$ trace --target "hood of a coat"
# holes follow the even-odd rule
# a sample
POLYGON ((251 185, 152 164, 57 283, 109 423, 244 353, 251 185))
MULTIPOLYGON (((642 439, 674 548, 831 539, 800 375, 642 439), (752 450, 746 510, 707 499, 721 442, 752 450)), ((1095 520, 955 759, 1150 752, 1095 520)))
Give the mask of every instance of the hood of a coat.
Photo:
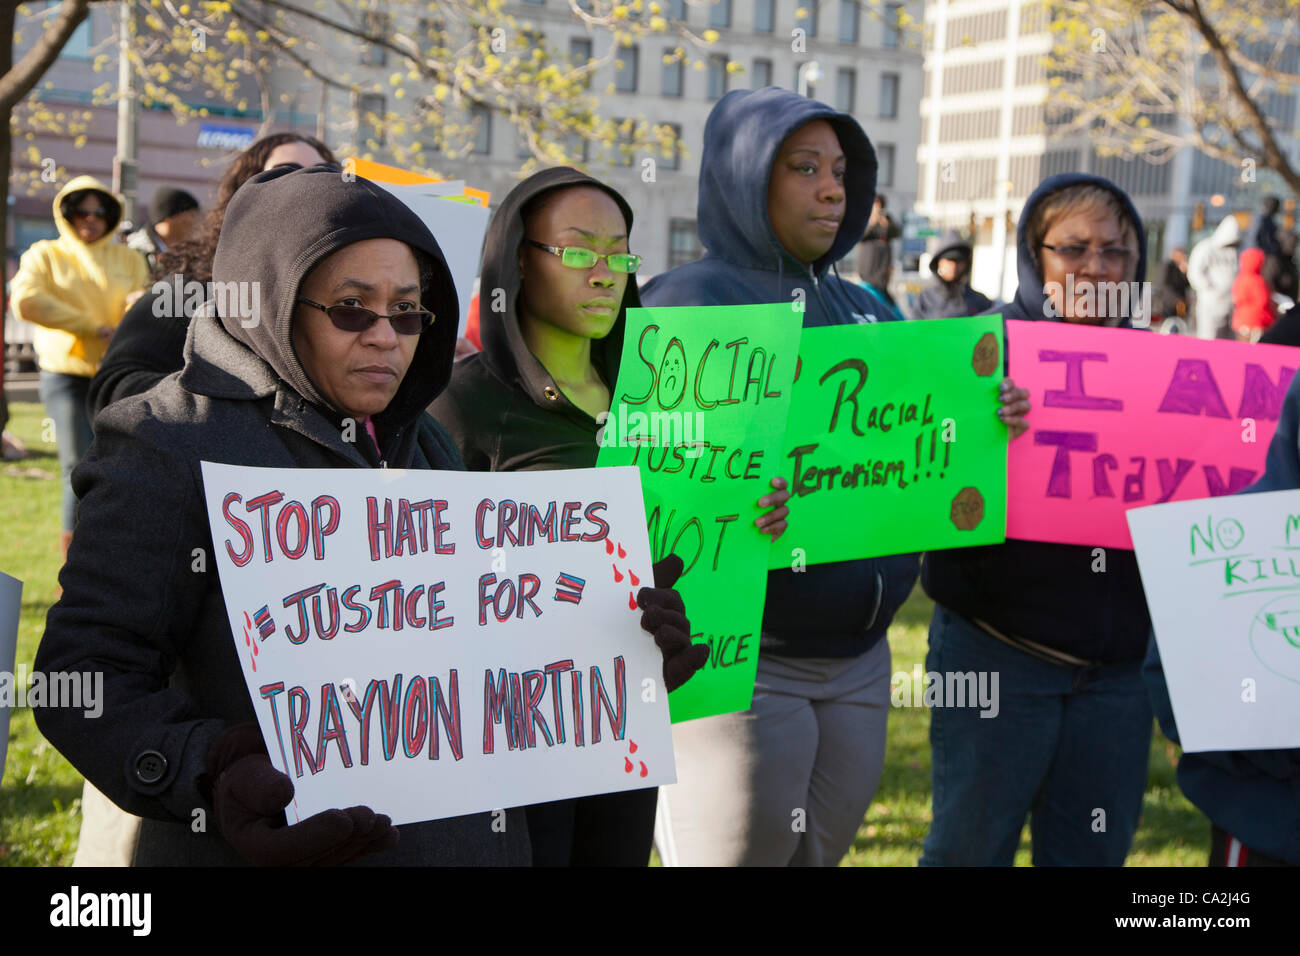
MULTIPOLYGON (((1045 306, 1047 295, 1043 288, 1044 280, 1029 246, 1028 227, 1037 206, 1051 195, 1065 188, 1082 184, 1098 186, 1115 194, 1130 217, 1135 228, 1139 252, 1136 275, 1138 282, 1145 278, 1147 266, 1147 248, 1145 230, 1142 220, 1129 196, 1115 184, 1104 178, 1087 174, 1065 173, 1051 176, 1041 182, 1027 200, 1020 214, 1017 231, 1017 264, 1018 286, 1012 302, 1002 310, 1005 318, 1033 320, 1047 318, 1049 313, 1045 306)), ((1127 324, 1131 316, 1123 316, 1123 324, 1127 324)))
POLYGON ((122 217, 123 204, 122 199, 95 177, 87 175, 80 175, 72 179, 59 190, 52 203, 53 218, 61 240, 92 249, 115 241, 115 234, 122 217), (63 217, 62 208, 64 200, 73 194, 85 190, 93 190, 101 194, 108 214, 105 233, 98 239, 88 243, 81 239, 72 223, 63 217))
POLYGON ((1217 225, 1211 237, 1211 243, 1220 248, 1224 248, 1239 244, 1241 237, 1241 228, 1235 216, 1229 215, 1217 225))
POLYGON ((1266 258, 1266 253, 1260 248, 1248 248, 1241 253, 1239 261, 1240 272, 1244 274, 1260 275, 1261 270, 1266 258))
POLYGON ((875 196, 877 162, 874 150, 862 127, 851 116, 811 99, 774 86, 755 91, 737 90, 727 94, 715 105, 706 122, 698 192, 697 217, 699 236, 708 253, 740 267, 771 270, 782 268, 804 274, 807 270, 779 243, 767 214, 768 189, 773 163, 782 142, 793 132, 813 120, 827 120, 834 129, 847 159, 845 214, 831 249, 813 264, 814 274, 818 276, 852 249, 863 236, 875 196))
MULTIPOLYGON (((589 417, 567 401, 548 372, 526 344, 519 323, 517 309, 521 279, 518 254, 524 237, 523 209, 531 200, 545 192, 576 186, 593 186, 610 195, 621 209, 630 238, 634 216, 628 202, 611 187, 569 166, 541 170, 518 184, 506 196, 490 222, 485 241, 481 272, 479 322, 484 357, 502 379, 520 386, 536 404, 544 408, 567 407, 577 415, 589 417), (554 400, 547 397, 548 392, 557 396, 554 400)), ((592 342, 592 362, 612 391, 615 384, 622 351, 627 309, 641 306, 636 278, 630 275, 614 325, 607 337, 592 342)), ((635 253, 634 239, 629 247, 635 253)))
POLYGON ((964 240, 956 230, 949 230, 942 237, 938 247, 930 259, 929 268, 931 272, 937 276, 938 260, 959 250, 964 251, 968 266, 972 253, 972 248, 970 243, 964 240))
POLYGON ((389 407, 373 418, 380 431, 391 431, 416 418, 449 381, 454 354, 459 306, 452 277, 435 237, 411 209, 386 190, 360 177, 344 176, 338 166, 322 164, 306 168, 280 167, 258 174, 241 186, 228 205, 213 263, 213 280, 222 323, 229 335, 252 351, 297 393, 315 405, 339 415, 309 379, 291 343, 291 323, 299 288, 307 274, 326 257, 352 243, 375 238, 395 238, 421 253, 422 304, 436 315, 434 323, 421 335, 412 362, 389 407))

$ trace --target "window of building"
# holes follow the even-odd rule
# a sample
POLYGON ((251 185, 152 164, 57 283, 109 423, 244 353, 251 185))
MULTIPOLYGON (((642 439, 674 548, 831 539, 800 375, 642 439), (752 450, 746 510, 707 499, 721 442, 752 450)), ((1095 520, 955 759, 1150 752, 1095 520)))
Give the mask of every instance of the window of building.
POLYGON ((662 69, 661 91, 663 96, 672 97, 682 97, 684 90, 684 65, 681 59, 676 58, 674 48, 665 48, 664 53, 664 59, 662 69))
POLYGON ((881 73, 881 79, 879 113, 880 118, 896 118, 898 114, 899 84, 899 74, 893 73, 881 73))
MULTIPOLYGON (((88 16, 72 33, 59 54, 59 58, 86 60, 90 58, 91 23, 91 16, 88 16)), ((52 8, 61 5, 59 0, 48 0, 45 5, 46 9, 52 8)))
POLYGON ((470 124, 475 127, 474 141, 471 149, 472 153, 482 155, 490 154, 492 139, 492 112, 490 108, 481 104, 475 104, 470 111, 470 124))
MULTIPOLYGON (((387 37, 391 27, 391 18, 389 14, 373 10, 365 11, 363 23, 365 31, 368 35, 379 37, 387 37)), ((387 51, 385 47, 375 43, 365 42, 361 54, 361 64, 369 66, 384 66, 387 62, 387 51)))
MULTIPOLYGON (((590 38, 584 37, 569 37, 569 58, 573 66, 585 66, 592 58, 592 42, 590 38)), ((583 84, 584 89, 590 87, 590 74, 586 74, 583 84)))
POLYGON ((616 153, 614 161, 614 165, 632 166, 635 158, 633 147, 635 136, 636 121, 629 118, 619 118, 614 121, 619 125, 615 145, 616 153))
POLYGON ((662 124, 669 127, 672 131, 674 139, 674 145, 671 152, 671 156, 666 159, 661 159, 662 166, 667 169, 676 170, 680 168, 681 155, 680 144, 682 132, 682 128, 680 124, 662 124))
POLYGON ((836 83, 836 108, 843 112, 853 113, 855 107, 856 77, 856 70, 842 68, 837 70, 836 83))
POLYGON ((858 0, 840 0, 839 29, 838 38, 840 42, 854 44, 858 43, 859 19, 859 11, 858 0))
POLYGON ((731 0, 715 0, 710 9, 709 23, 711 27, 718 28, 730 28, 731 24, 731 0))
POLYGON ((632 93, 637 92, 637 79, 639 64, 639 47, 634 45, 618 50, 616 56, 617 69, 616 74, 616 88, 617 92, 632 93))
POLYGON ((773 65, 771 60, 762 58, 753 60, 752 69, 752 81, 751 88, 756 89, 761 89, 772 85, 772 77, 773 65))
POLYGON ((775 5, 775 0, 755 0, 754 15, 754 31, 761 33, 774 33, 775 5))
POLYGON ((702 256, 703 250, 698 238, 695 220, 670 218, 668 261, 669 269, 695 261, 702 256))
POLYGON ((878 165, 877 180, 877 187, 892 187, 894 183, 895 155, 895 146, 891 144, 879 144, 876 148, 878 165))
POLYGON ((728 79, 728 74, 727 70, 728 58, 726 54, 714 54, 709 57, 707 73, 707 99, 711 101, 719 99, 727 93, 728 79))
POLYGON ((808 38, 816 37, 817 33, 818 7, 819 0, 795 0, 797 6, 796 11, 802 10, 805 15, 796 17, 796 26, 802 28, 808 38))
POLYGON ((886 3, 882 17, 883 23, 882 46, 886 48, 896 48, 900 46, 901 32, 898 26, 899 17, 904 5, 900 3, 886 3))
POLYGON ((359 94, 357 104, 357 144, 359 148, 366 148, 371 140, 380 147, 385 144, 384 121, 386 110, 386 102, 384 94, 359 94))
MULTIPOLYGON (((792 82, 792 87, 797 93, 800 88, 800 69, 805 65, 797 62, 794 66, 794 78, 792 82)), ((810 99, 816 99, 816 92, 817 88, 816 84, 808 81, 805 95, 810 99)))
POLYGON ((670 0, 669 5, 670 19, 678 21, 686 21, 687 17, 686 5, 685 0, 670 0))

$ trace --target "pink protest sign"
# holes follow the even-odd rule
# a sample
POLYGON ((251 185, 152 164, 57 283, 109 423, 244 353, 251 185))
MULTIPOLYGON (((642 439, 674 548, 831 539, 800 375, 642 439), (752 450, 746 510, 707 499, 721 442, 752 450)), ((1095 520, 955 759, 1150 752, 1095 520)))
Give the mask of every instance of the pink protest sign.
POLYGON ((1291 348, 1160 335, 1146 331, 1099 328, 1047 321, 1009 321, 1008 342, 1011 378, 1031 393, 1030 431, 1010 444, 1008 459, 1008 538, 1132 549, 1125 513, 1130 508, 1178 500, 1214 497, 1237 492, 1262 474, 1266 452, 1280 414, 1283 398, 1300 362, 1300 352, 1291 348))

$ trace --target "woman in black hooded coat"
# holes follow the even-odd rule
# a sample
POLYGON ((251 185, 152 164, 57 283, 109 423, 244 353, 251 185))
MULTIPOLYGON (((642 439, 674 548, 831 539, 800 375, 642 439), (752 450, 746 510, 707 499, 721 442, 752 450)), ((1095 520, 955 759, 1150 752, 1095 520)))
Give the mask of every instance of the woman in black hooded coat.
MULTIPOLYGON (((429 409, 449 430, 469 470, 506 471, 595 467, 601 430, 616 382, 628 308, 640 306, 634 271, 640 257, 627 258, 633 214, 625 199, 612 188, 576 170, 562 167, 541 171, 514 187, 495 214, 486 238, 480 285, 482 350, 456 364, 451 384, 429 409)), ((658 790, 650 788, 551 802, 526 808, 535 865, 645 865, 649 858, 658 790)), ((691 645, 685 617, 681 615, 676 634, 660 633, 656 638, 665 655, 664 682, 670 691, 686 681, 707 659, 706 645, 691 645)), ((670 555, 655 566, 656 586, 669 588, 681 571, 681 560, 670 555)))

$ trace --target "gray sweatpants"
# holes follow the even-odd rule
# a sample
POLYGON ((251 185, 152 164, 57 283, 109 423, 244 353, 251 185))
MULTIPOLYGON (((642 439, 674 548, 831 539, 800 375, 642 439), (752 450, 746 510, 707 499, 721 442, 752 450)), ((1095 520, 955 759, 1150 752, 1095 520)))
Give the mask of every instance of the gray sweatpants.
POLYGON ((655 841, 664 865, 736 866, 741 865, 836 865, 851 846, 876 790, 883 766, 890 693, 890 648, 883 638, 868 653, 849 659, 797 658, 760 654, 752 706, 745 712, 674 724, 673 735, 678 784, 660 789, 655 841))

